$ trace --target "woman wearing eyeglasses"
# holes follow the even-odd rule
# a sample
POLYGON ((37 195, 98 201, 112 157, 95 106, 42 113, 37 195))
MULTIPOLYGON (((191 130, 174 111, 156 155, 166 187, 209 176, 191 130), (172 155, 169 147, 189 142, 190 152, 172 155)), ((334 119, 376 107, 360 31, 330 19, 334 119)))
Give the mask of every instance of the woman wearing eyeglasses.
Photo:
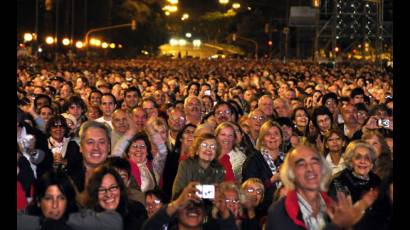
POLYGON ((163 161, 161 164, 161 154, 157 154, 154 159, 152 152, 152 146, 150 141, 148 137, 145 133, 137 133, 129 142, 129 146, 125 149, 127 159, 129 160, 131 167, 131 174, 135 179, 138 185, 142 192, 145 192, 152 189, 158 187, 160 177, 164 166, 163 161))
POLYGON ((121 215, 123 222, 123 226, 125 230, 140 229, 147 216, 146 210, 141 203, 129 200, 125 186, 121 177, 115 169, 105 166, 101 166, 94 171, 82 200, 85 207, 98 213, 106 211, 116 212, 121 215))
MULTIPOLYGON (((118 230, 123 229, 122 219, 120 214, 116 212, 117 210, 108 208, 106 209, 101 207, 97 197, 99 186, 94 190, 96 205, 91 205, 89 209, 79 209, 76 203, 76 192, 69 178, 62 172, 56 172, 52 171, 44 174, 39 179, 36 184, 34 198, 28 207, 22 212, 17 212, 17 229, 31 229, 35 230, 52 229, 68 230, 75 229, 102 229, 118 230)), ((115 192, 116 188, 112 187, 109 189, 115 192)), ((109 192, 109 196, 113 195, 109 192)), ((106 207, 106 205, 100 204, 106 207)), ((92 180, 96 182, 97 180, 92 180)))
POLYGON ((173 200, 178 197, 183 188, 187 186, 189 182, 194 181, 198 182, 201 184, 216 184, 224 181, 225 171, 222 165, 218 162, 218 158, 220 154, 220 148, 218 144, 214 135, 209 133, 205 133, 200 135, 195 138, 191 147, 191 156, 187 159, 181 162, 178 168, 177 174, 173 185, 172 194, 172 198, 173 200))
POLYGON ((264 196, 264 191, 265 191, 263 183, 260 179, 256 178, 250 178, 241 184, 241 189, 242 195, 241 202, 243 209, 242 219, 243 219, 242 229, 262 229, 260 221, 263 216, 262 215, 261 208, 260 204, 262 203, 264 196))
POLYGON ((72 138, 68 137, 69 129, 65 118, 61 115, 55 115, 49 119, 46 125, 46 132, 49 137, 48 140, 48 147, 53 154, 54 160, 53 164, 56 169, 61 169, 65 168, 69 169, 78 167, 78 166, 82 161, 82 157, 79 148, 78 144, 72 138))
MULTIPOLYGON (((351 196, 352 202, 355 203, 362 198, 363 194, 372 190, 379 190, 381 183, 379 176, 372 172, 374 166, 377 158, 375 149, 369 144, 363 141, 356 140, 349 143, 343 156, 347 168, 345 169, 335 176, 331 183, 330 182, 328 193, 332 198, 337 199, 336 196, 337 192, 341 191, 351 196)), ((354 229, 378 229, 383 223, 388 215, 382 206, 381 196, 375 201, 372 206, 365 210, 364 216, 354 227, 354 229)))

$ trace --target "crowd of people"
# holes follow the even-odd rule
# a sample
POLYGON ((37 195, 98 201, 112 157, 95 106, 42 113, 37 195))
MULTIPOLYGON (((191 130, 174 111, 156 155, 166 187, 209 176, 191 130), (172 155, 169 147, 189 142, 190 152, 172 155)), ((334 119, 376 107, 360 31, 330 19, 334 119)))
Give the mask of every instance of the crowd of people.
POLYGON ((17 229, 274 229, 391 229, 393 221, 393 73, 372 65, 344 65, 329 67, 294 59, 286 64, 276 60, 219 59, 215 60, 151 58, 147 59, 108 60, 96 62, 88 60, 59 61, 52 63, 30 58, 18 58, 17 65, 17 229))

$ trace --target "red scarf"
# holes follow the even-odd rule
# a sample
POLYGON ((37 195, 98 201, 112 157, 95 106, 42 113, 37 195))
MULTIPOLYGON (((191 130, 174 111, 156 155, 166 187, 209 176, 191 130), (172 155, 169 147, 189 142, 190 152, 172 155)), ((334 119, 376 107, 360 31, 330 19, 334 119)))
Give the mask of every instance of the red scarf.
MULTIPOLYGON (((304 228, 304 229, 308 229, 303 221, 303 220, 298 219, 298 215, 300 211, 300 208, 298 202, 297 194, 296 190, 290 190, 292 191, 288 191, 288 192, 285 199, 285 209, 288 215, 293 222, 297 225, 304 228)), ((321 195, 327 207, 329 207, 331 202, 331 198, 324 192, 320 192, 321 195)))
POLYGON ((25 192, 20 182, 18 180, 17 183, 17 211, 22 210, 27 206, 27 201, 26 197, 25 192))
MULTIPOLYGON (((141 186, 141 176, 140 171, 138 165, 134 162, 130 160, 129 161, 131 168, 131 173, 132 175, 136 180, 139 186, 140 188, 141 186)), ((151 169, 152 171, 152 165, 151 161, 146 160, 146 165, 150 171, 151 169)))
POLYGON ((186 154, 180 154, 178 161, 179 162, 181 162, 187 159, 188 157, 189 159, 189 153, 184 153, 186 154))
POLYGON ((234 174, 232 168, 232 166, 230 162, 230 156, 227 154, 226 154, 219 159, 219 163, 224 167, 225 171, 224 181, 231 181, 235 182, 235 179, 234 174))

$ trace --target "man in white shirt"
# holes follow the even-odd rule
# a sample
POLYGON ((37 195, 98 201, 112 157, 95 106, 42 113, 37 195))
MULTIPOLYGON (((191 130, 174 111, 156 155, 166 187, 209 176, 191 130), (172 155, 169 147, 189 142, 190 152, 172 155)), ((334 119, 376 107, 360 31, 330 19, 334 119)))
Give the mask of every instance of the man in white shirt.
POLYGON ((103 113, 103 116, 95 120, 95 121, 108 124, 111 128, 112 129, 113 129, 112 120, 112 115, 116 107, 116 100, 114 96, 110 93, 106 93, 105 95, 104 93, 101 99, 101 103, 100 108, 103 113))

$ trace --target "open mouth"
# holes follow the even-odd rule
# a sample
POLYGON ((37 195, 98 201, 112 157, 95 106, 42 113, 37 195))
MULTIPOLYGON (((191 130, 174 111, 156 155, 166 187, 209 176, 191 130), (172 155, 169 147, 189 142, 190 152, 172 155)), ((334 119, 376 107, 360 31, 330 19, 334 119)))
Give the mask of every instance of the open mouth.
POLYGON ((94 158, 99 158, 103 155, 102 154, 98 152, 99 153, 91 153, 90 156, 94 158))

